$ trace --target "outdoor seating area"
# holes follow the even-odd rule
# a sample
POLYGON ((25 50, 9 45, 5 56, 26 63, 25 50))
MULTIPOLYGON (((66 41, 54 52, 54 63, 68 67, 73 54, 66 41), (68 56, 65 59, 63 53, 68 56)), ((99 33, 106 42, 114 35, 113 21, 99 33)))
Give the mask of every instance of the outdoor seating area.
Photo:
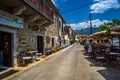
POLYGON ((50 55, 52 52, 51 48, 47 48, 45 49, 46 55, 50 55))
POLYGON ((107 47, 102 47, 104 46, 100 47, 97 47, 93 45, 94 48, 93 49, 92 53, 90 53, 88 52, 88 48, 85 48, 85 54, 86 54, 89 56, 87 57, 95 61, 96 62, 92 64, 97 65, 101 66, 100 65, 104 66, 108 65, 112 66, 116 68, 116 67, 119 68, 120 66, 120 52, 119 51, 115 51, 115 49, 113 50, 109 50, 111 49, 107 50, 107 47), (90 54, 92 55, 89 55, 90 54))
POLYGON ((24 66, 28 65, 28 64, 33 62, 33 57, 28 55, 24 52, 23 52, 19 53, 19 55, 17 57, 17 65, 20 66, 24 66))
POLYGON ((120 26, 118 27, 117 25, 117 28, 115 28, 111 29, 111 33, 107 35, 105 35, 105 31, 98 32, 93 34, 88 37, 87 36, 86 42, 84 46, 85 52, 88 56, 89 58, 95 60, 95 63, 93 64, 98 65, 103 65, 103 66, 107 65, 114 66, 114 67, 119 69, 120 65, 120 34, 119 29, 120 31, 120 26), (118 30, 115 30, 116 29, 118 30))
POLYGON ((55 53, 56 52, 56 48, 52 48, 52 53, 55 53))
MULTIPOLYGON (((35 50, 27 50, 23 51, 19 51, 17 57, 17 66, 26 66, 30 64, 40 60, 39 58, 42 56, 43 58, 43 53, 39 52, 38 52, 35 50)), ((47 48, 46 47, 44 56, 48 56, 61 50, 65 48, 58 47, 54 47, 52 48, 47 48)))
POLYGON ((28 51, 24 52, 19 52, 18 56, 17 57, 17 65, 20 66, 26 66, 31 63, 34 63, 32 62, 39 60, 36 58, 42 55, 43 54, 36 52, 38 51, 28 51))
POLYGON ((57 52, 61 50, 65 48, 62 47, 54 47, 50 48, 47 48, 45 49, 46 55, 49 55, 56 52, 57 52))

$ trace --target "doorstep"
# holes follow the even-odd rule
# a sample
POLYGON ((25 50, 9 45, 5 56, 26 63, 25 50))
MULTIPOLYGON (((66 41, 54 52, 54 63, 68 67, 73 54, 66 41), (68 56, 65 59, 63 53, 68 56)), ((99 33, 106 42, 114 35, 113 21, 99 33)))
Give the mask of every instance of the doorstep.
POLYGON ((0 70, 1 68, 0 73, 1 74, 2 74, 12 69, 12 67, 2 66, 0 66, 0 70))

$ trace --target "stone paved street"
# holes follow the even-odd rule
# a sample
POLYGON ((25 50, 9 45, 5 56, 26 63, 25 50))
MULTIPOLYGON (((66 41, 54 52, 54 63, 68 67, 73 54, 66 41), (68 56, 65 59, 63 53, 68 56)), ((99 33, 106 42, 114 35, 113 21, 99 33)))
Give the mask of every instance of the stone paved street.
POLYGON ((88 65, 91 64, 86 58, 85 60, 85 56, 82 53, 83 47, 77 44, 74 44, 73 46, 67 49, 62 51, 54 56, 49 58, 42 62, 41 62, 37 65, 31 68, 26 70, 20 74, 8 80, 120 80, 114 77, 117 76, 119 79, 118 75, 113 75, 108 71, 110 70, 104 70, 107 68, 103 67, 98 67, 88 65), (105 74, 100 74, 103 73, 105 74))

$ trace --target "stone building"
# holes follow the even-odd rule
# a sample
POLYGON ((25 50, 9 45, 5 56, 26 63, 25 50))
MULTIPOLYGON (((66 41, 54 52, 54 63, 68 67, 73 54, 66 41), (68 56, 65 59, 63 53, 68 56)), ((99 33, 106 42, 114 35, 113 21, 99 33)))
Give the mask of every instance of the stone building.
MULTIPOLYGON (((48 42, 46 44, 46 48, 53 48, 65 46, 65 35, 68 34, 64 32, 66 31, 64 30, 66 26, 66 23, 62 16, 59 14, 59 12, 54 5, 50 5, 53 6, 54 12, 53 11, 54 20, 53 18, 54 23, 50 25, 48 26, 50 27, 46 27, 46 31, 47 37, 49 39, 45 39, 49 41, 45 41, 48 42)), ((68 41, 69 41, 67 37, 66 37, 68 41)))
POLYGON ((53 16, 53 24, 52 24, 45 28, 46 30, 46 39, 47 37, 46 41, 47 39, 46 44, 46 48, 54 48, 58 47, 58 16, 59 12, 55 6, 51 3, 50 4, 52 7, 54 11, 53 14, 54 18, 53 16))
MULTIPOLYGON (((38 50, 36 51, 43 53, 41 54, 45 54, 46 40, 46 36, 48 33, 46 28, 50 26, 49 25, 53 24, 54 20, 53 12, 54 12, 53 6, 50 5, 52 4, 51 0, 13 0, 0 0, 0 36, 0 66, 14 66, 18 63, 16 61, 16 57, 19 53, 19 52, 23 51, 38 50)), ((56 34, 57 32, 53 33, 56 34)), ((55 36, 57 35, 52 35, 55 36)))
POLYGON ((66 23, 62 16, 59 14, 58 19, 58 36, 59 46, 63 46, 64 40, 64 35, 63 34, 64 28, 66 25, 66 23))
POLYGON ((74 43, 75 41, 75 35, 76 35, 74 31, 72 30, 71 26, 66 26, 66 31, 68 32, 68 36, 71 43, 74 43))

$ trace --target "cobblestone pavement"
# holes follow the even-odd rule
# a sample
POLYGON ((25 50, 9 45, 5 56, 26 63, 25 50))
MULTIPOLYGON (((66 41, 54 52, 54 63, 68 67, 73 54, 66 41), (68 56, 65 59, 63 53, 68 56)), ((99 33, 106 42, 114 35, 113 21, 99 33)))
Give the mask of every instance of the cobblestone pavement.
POLYGON ((101 71, 105 69, 105 67, 96 67, 88 65, 91 63, 86 59, 85 60, 85 56, 82 53, 83 47, 77 44, 74 44, 74 45, 66 50, 62 51, 61 52, 57 54, 52 57, 49 58, 42 62, 41 62, 37 65, 31 68, 26 70, 18 75, 17 75, 14 77, 8 80, 115 80, 113 76, 107 71, 105 71, 104 75, 108 76, 107 77, 103 77, 103 75, 98 71, 102 70, 101 71))

